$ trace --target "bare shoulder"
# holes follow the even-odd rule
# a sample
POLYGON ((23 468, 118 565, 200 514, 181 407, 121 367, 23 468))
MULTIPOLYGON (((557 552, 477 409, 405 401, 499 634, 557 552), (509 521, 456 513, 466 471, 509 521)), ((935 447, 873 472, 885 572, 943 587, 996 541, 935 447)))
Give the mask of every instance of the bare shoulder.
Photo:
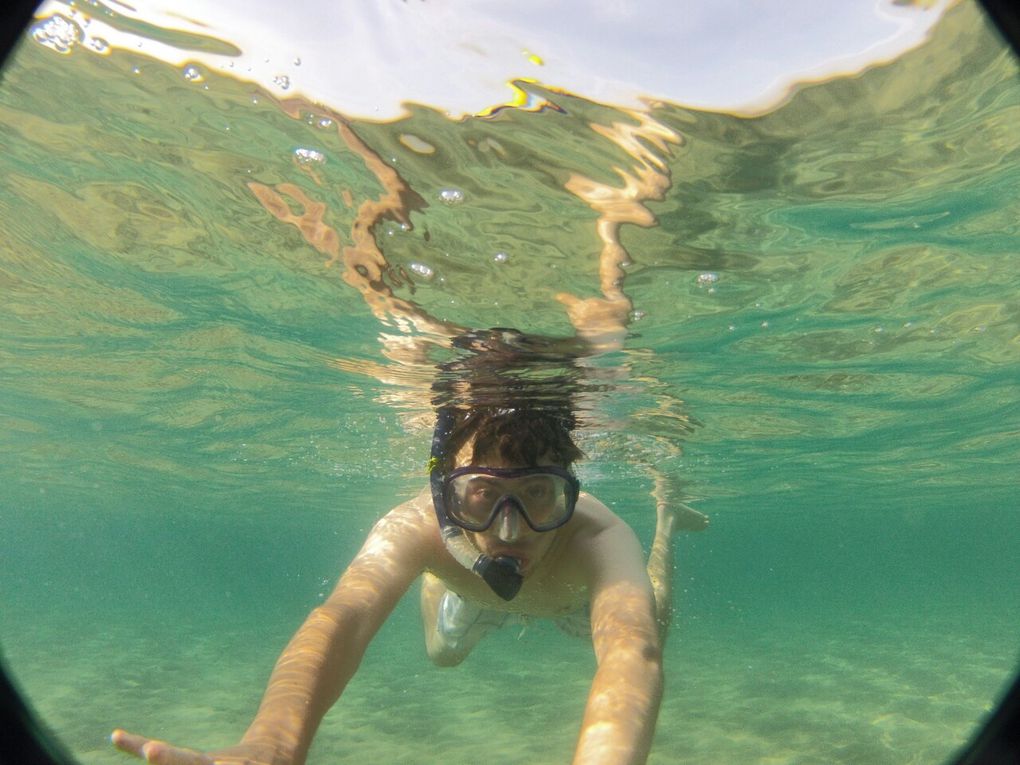
POLYGON ((375 523, 374 529, 381 528, 386 528, 392 525, 411 527, 422 527, 434 525, 434 514, 431 509, 431 496, 427 490, 423 490, 411 498, 394 507, 375 523))
POLYGON ((436 520, 431 508, 431 498, 426 490, 393 508, 374 524, 357 558, 382 557, 425 565, 441 544, 436 520))
POLYGON ((396 506, 375 523, 354 559, 344 571, 332 593, 322 607, 328 610, 355 610, 366 625, 373 625, 372 630, 376 629, 428 563, 437 533, 430 527, 420 499, 416 497, 396 506))
POLYGON ((571 521, 572 528, 569 543, 570 557, 583 562, 582 568, 586 570, 590 578, 611 570, 644 571, 644 556, 636 535, 629 525, 597 498, 583 492, 578 501, 574 517, 571 521))
POLYGON ((575 524, 574 532, 582 541, 589 542, 600 536, 611 536, 632 534, 630 526, 600 500, 588 493, 582 492, 578 500, 575 511, 575 516, 570 523, 575 524))

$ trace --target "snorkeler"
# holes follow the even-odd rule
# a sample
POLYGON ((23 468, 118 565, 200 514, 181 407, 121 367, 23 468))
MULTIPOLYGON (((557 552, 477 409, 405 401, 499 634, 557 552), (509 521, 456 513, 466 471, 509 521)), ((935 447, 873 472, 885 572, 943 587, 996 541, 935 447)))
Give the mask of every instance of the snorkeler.
POLYGON ((344 280, 359 290, 374 313, 420 331, 419 342, 385 337, 384 354, 417 365, 428 363, 427 347, 438 344, 468 351, 464 378, 453 380, 449 389, 469 395, 439 399, 429 467, 429 486, 380 519, 326 601, 313 610, 279 657, 254 720, 237 745, 205 754, 116 729, 111 738, 119 749, 160 765, 293 765, 304 763, 318 725, 354 675, 370 641, 415 579, 421 578, 421 608, 427 655, 439 666, 459 665, 485 635, 513 616, 552 619, 563 631, 591 639, 597 662, 573 758, 575 765, 629 765, 647 761, 662 695, 662 648, 670 622, 673 543, 676 531, 704 529, 709 519, 679 501, 680 493, 650 460, 643 468, 653 478, 657 515, 656 531, 647 563, 634 531, 595 497, 583 491, 572 467, 582 455, 571 436, 576 424, 570 399, 571 381, 539 374, 553 395, 533 395, 535 378, 514 378, 514 370, 546 364, 574 367, 579 359, 622 348, 632 304, 623 290, 623 264, 630 260, 617 235, 622 223, 648 225, 652 219, 642 200, 659 198, 670 181, 664 164, 630 134, 636 132, 660 148, 673 139, 650 128, 617 125, 609 132, 638 153, 635 172, 619 190, 573 175, 567 185, 598 212, 600 298, 557 294, 578 334, 559 343, 541 342, 512 330, 468 331, 428 315, 417 305, 396 295, 383 277, 393 272, 371 232, 386 217, 409 224, 409 186, 340 119, 340 136, 376 175, 388 193, 360 206, 347 248, 321 218, 321 208, 291 184, 248 186, 268 211, 282 221, 297 226, 307 241, 332 262, 344 262, 344 280), (303 212, 295 213, 285 199, 294 199, 303 212))
POLYGON ((511 614, 552 619, 568 633, 590 635, 597 663, 575 750, 574 763, 617 765, 646 762, 662 692, 662 645, 669 619, 672 539, 678 528, 699 529, 708 524, 705 516, 669 498, 663 486, 657 486, 658 528, 647 568, 639 542, 630 527, 594 497, 582 491, 572 466, 582 454, 572 440, 573 416, 567 411, 507 402, 500 406, 441 407, 432 445, 429 487, 380 519, 326 601, 314 609, 279 657, 254 720, 237 745, 205 754, 116 729, 111 740, 121 750, 162 765, 258 764, 277 765, 303 763, 319 723, 352 678, 371 639, 415 580, 422 576, 421 604, 427 654, 437 665, 459 664, 485 634, 511 614))

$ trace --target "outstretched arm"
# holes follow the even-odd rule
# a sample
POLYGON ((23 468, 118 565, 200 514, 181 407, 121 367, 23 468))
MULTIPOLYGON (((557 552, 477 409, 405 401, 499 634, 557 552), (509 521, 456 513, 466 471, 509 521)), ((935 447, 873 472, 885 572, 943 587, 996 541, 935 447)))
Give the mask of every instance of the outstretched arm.
POLYGON ((574 765, 639 765, 645 762, 650 749, 662 693, 662 658, 652 589, 647 576, 640 546, 632 530, 621 522, 600 532, 592 541, 591 553, 588 558, 591 599, 592 639, 598 666, 590 691, 574 758, 574 765))
POLYGON ((419 515, 402 505, 379 521, 328 599, 308 616, 277 661, 256 716, 237 746, 209 753, 196 752, 118 730, 111 737, 118 748, 160 765, 204 765, 214 763, 254 763, 269 765, 299 765, 304 762, 313 737, 322 718, 339 697, 361 662, 365 649, 404 592, 424 567, 427 529, 419 515))

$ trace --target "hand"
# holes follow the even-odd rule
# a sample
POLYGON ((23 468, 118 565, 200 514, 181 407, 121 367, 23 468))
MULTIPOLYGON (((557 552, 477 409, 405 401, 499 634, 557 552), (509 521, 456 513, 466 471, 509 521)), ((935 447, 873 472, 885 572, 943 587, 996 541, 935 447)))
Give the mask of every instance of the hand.
POLYGON ((283 761, 277 758, 274 752, 264 745, 243 744, 219 750, 204 752, 174 746, 166 742, 148 738, 117 729, 111 734, 111 741, 117 749, 137 757, 155 765, 280 765, 283 761))
POLYGON ((579 338, 590 344, 596 352, 606 352, 621 349, 626 336, 631 302, 621 295, 609 298, 603 297, 579 298, 569 293, 557 293, 554 298, 566 307, 569 319, 579 338))

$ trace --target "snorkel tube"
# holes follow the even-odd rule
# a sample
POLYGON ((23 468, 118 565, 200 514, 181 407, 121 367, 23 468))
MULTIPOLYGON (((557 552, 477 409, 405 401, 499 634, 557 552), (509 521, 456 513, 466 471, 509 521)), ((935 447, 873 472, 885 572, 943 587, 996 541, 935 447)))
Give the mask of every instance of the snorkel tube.
POLYGON ((517 559, 506 556, 493 557, 479 552, 466 537, 463 529, 451 523, 445 511, 445 499, 443 495, 443 475, 442 468, 448 456, 447 447, 454 423, 454 408, 444 405, 438 410, 436 427, 433 436, 429 463, 430 487, 442 539, 448 551, 461 565, 481 577, 492 590, 503 600, 510 601, 517 595, 523 583, 523 576, 520 571, 520 563, 517 559))

